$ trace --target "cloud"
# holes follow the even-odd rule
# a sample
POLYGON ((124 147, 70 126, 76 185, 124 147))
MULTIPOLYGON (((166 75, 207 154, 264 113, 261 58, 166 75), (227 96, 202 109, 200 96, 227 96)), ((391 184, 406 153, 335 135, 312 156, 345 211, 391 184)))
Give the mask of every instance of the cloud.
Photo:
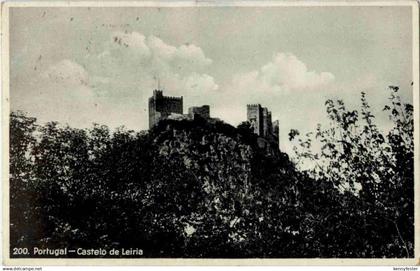
POLYGON ((245 87, 254 89, 258 91, 284 91, 315 90, 328 85, 333 82, 335 78, 333 74, 329 72, 318 72, 309 70, 305 63, 292 54, 288 53, 277 53, 272 59, 271 61, 261 67, 260 69, 236 75, 233 79, 233 85, 241 89, 245 87))
POLYGON ((247 92, 253 93, 260 92, 260 93, 272 91, 277 91, 281 90, 281 86, 271 84, 262 78, 260 71, 255 70, 249 72, 238 74, 233 76, 232 83, 229 88, 234 91, 247 92))
POLYGON ((215 82, 213 77, 212 77, 207 74, 201 74, 193 73, 184 79, 184 83, 187 88, 188 89, 194 91, 201 89, 209 90, 214 91, 218 89, 219 87, 215 82))
POLYGON ((38 117, 40 121, 58 121, 76 127, 90 127, 92 122, 104 123, 113 128, 124 124, 131 129, 148 129, 147 100, 156 86, 158 78, 166 95, 192 97, 185 101, 185 108, 194 104, 206 103, 210 92, 216 91, 219 87, 212 76, 204 72, 205 68, 212 64, 212 60, 206 56, 201 48, 193 44, 186 44, 177 46, 167 43, 155 36, 146 36, 138 32, 117 31, 111 33, 94 43, 90 49, 81 57, 46 63, 42 71, 37 72, 30 79, 18 84, 23 97, 13 104, 18 108, 38 117))
POLYGON ((92 80, 92 85, 101 96, 108 96, 115 99, 122 96, 135 96, 145 101, 153 88, 157 88, 157 82, 172 95, 198 94, 204 96, 206 92, 216 91, 219 87, 215 82, 214 78, 203 71, 211 64, 212 60, 206 56, 201 48, 193 44, 187 44, 176 46, 165 42, 160 38, 152 35, 146 36, 138 32, 112 32, 103 44, 101 51, 87 56, 84 62, 87 68, 96 80, 92 80))
POLYGON ((203 52, 201 48, 193 44, 183 45, 177 47, 169 45, 164 42, 159 38, 152 35, 147 38, 147 44, 153 53, 153 57, 165 60, 169 62, 185 62, 182 64, 186 64, 193 65, 194 67, 201 66, 206 66, 211 64, 212 60, 206 57, 203 52))
POLYGON ((169 61, 173 59, 176 53, 177 49, 176 47, 167 44, 160 39, 152 35, 148 37, 147 41, 154 54, 154 57, 161 58, 169 61))
POLYGON ((295 93, 305 91, 305 95, 309 95, 308 90, 319 96, 319 90, 328 89, 335 79, 333 74, 328 72, 319 72, 309 70, 306 64, 291 53, 276 53, 269 62, 263 65, 258 69, 234 75, 230 84, 226 86, 226 95, 230 101, 230 106, 234 104, 261 103, 265 104, 284 103, 284 99, 292 100, 295 93))
POLYGON ((294 90, 297 89, 312 89, 329 84, 334 80, 334 75, 328 72, 321 72, 309 71, 305 63, 304 63, 292 54, 279 53, 273 57, 272 61, 262 67, 260 72, 261 80, 271 85, 277 85, 283 88, 294 90))
POLYGON ((58 83, 68 85, 88 85, 89 81, 89 77, 87 71, 79 64, 68 59, 65 59, 61 61, 48 67, 45 72, 42 73, 41 76, 42 77, 50 82, 54 83, 58 83))
POLYGON ((37 117, 40 122, 54 121, 58 121, 63 124, 68 123, 73 126, 78 127, 83 127, 90 126, 92 121, 105 120, 104 118, 98 118, 98 112, 95 111, 95 104, 97 104, 97 97, 89 85, 91 80, 89 74, 83 66, 72 60, 65 59, 48 65, 43 72, 37 74, 26 81, 22 80, 17 84, 16 89, 19 89, 22 96, 16 99, 13 104, 13 110, 17 109, 26 111, 31 115, 37 117))
POLYGON ((111 42, 105 46, 109 48, 100 54, 102 56, 110 56, 110 50, 119 54, 127 52, 136 60, 140 62, 148 62, 152 67, 161 69, 166 71, 170 68, 175 68, 180 70, 185 69, 190 71, 200 69, 211 64, 212 60, 206 57, 202 49, 194 44, 185 44, 178 47, 165 43, 163 40, 155 36, 151 35, 147 37, 140 33, 136 32, 119 32, 121 31, 111 33, 111 42))
POLYGON ((130 33, 126 32, 122 32, 118 31, 120 32, 115 32, 112 34, 112 38, 114 42, 121 46, 123 46, 137 49, 138 51, 143 53, 145 56, 150 55, 150 51, 147 45, 146 46, 146 41, 145 36, 140 33, 136 32, 132 32, 130 33))
POLYGON ((218 104, 214 111, 215 115, 233 124, 237 124, 246 119, 246 104, 255 103, 259 103, 269 108, 272 112, 273 120, 280 120, 280 137, 282 148, 287 146, 287 134, 290 129, 297 129, 302 130, 315 128, 317 123, 324 119, 324 104, 326 97, 333 92, 335 78, 333 74, 329 72, 322 72, 311 70, 304 62, 294 55, 290 53, 276 53, 269 62, 254 70, 237 74, 233 76, 231 82, 221 88, 225 90, 221 99, 228 102, 218 104))
POLYGON ((201 48, 196 46, 193 44, 189 44, 187 45, 182 45, 178 48, 177 55, 178 58, 181 59, 188 61, 192 61, 204 66, 210 65, 212 62, 212 60, 206 57, 203 52, 201 48))
POLYGON ((41 104, 49 106, 47 107, 61 106, 58 101, 65 103, 70 104, 72 108, 80 106, 87 103, 93 103, 95 95, 90 86, 91 82, 99 79, 95 78, 91 78, 85 68, 76 62, 68 59, 64 59, 47 67, 45 71, 41 73, 39 77, 30 82, 34 88, 39 90, 39 94, 37 98, 41 104))

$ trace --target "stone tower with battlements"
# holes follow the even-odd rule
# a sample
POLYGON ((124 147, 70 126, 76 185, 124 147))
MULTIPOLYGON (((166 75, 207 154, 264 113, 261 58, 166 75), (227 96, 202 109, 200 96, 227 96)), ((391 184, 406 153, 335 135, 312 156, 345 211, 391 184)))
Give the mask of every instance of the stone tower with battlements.
POLYGON ((153 90, 153 96, 149 98, 149 129, 156 125, 161 119, 166 119, 172 114, 183 114, 183 97, 173 97, 163 96, 163 90, 153 90))
POLYGON ((272 115, 270 111, 265 107, 263 107, 259 104, 247 104, 247 119, 251 126, 255 134, 264 137, 274 137, 278 142, 278 137, 279 125, 278 121, 272 122, 272 115))
POLYGON ((260 104, 248 104, 247 107, 247 119, 251 126, 255 134, 262 135, 263 135, 263 119, 262 108, 260 104))

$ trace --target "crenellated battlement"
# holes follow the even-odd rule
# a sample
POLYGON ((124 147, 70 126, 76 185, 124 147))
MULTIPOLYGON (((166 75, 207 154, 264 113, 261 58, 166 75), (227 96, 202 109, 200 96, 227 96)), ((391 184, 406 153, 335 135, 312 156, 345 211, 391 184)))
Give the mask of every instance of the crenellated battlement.
POLYGON ((261 105, 259 104, 247 104, 247 107, 261 107, 261 105))
POLYGON ((183 114, 183 97, 164 96, 162 90, 155 89, 153 92, 153 96, 149 98, 149 128, 150 128, 157 124, 159 120, 168 118, 172 114, 183 114))
POLYGON ((178 101, 183 100, 183 96, 179 97, 171 96, 164 96, 163 94, 163 90, 160 90, 157 89, 153 90, 153 96, 156 100, 156 98, 166 100, 174 100, 178 101))
MULTIPOLYGON (((163 90, 159 89, 153 89, 153 96, 149 98, 149 128, 151 128, 157 124, 160 120, 173 118, 174 119, 178 119, 181 117, 193 119, 198 116, 207 119, 212 119, 210 116, 210 105, 195 106, 188 108, 188 114, 184 115, 183 112, 183 96, 178 97, 172 96, 163 96, 163 90)), ((279 125, 278 121, 272 122, 272 112, 266 107, 261 106, 261 104, 258 103, 254 104, 247 104, 247 119, 256 135, 267 138, 274 138, 278 143, 279 133, 279 125)))
POLYGON ((183 99, 182 95, 181 97, 169 96, 163 96, 162 98, 163 100, 172 101, 170 100, 177 101, 182 101, 183 99))

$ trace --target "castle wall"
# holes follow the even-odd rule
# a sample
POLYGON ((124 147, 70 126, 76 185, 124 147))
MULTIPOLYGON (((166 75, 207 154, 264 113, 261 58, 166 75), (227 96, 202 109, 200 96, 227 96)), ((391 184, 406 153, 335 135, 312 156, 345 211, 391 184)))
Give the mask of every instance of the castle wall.
POLYGON ((270 111, 268 111, 267 118, 267 134, 272 134, 273 132, 273 128, 272 115, 270 111))
POLYGON ((272 123, 272 113, 265 107, 263 107, 259 104, 253 104, 251 105, 247 105, 247 119, 250 123, 254 133, 260 136, 270 138, 275 137, 278 142, 279 132, 279 125, 278 121, 272 123))
POLYGON ((161 114, 160 113, 156 111, 156 107, 155 105, 156 103, 154 98, 152 97, 150 98, 149 99, 149 128, 152 128, 159 120, 161 116, 161 114))
POLYGON ((272 123, 273 125, 273 134, 275 138, 277 141, 278 143, 279 141, 279 121, 277 120, 272 123))
POLYGON ((153 95, 149 100, 149 128, 151 128, 159 122, 159 120, 166 118, 172 113, 179 114, 183 114, 183 97, 171 97, 163 96, 163 92, 160 90, 154 90, 153 95))
POLYGON ((253 129, 255 134, 261 135, 263 134, 262 115, 262 110, 260 105, 258 104, 255 104, 251 105, 247 105, 247 119, 250 124, 251 124, 251 128, 253 129))
POLYGON ((210 107, 207 105, 202 105, 204 106, 196 107, 190 107, 188 111, 188 113, 192 119, 196 115, 198 115, 206 119, 210 118, 210 107))
POLYGON ((262 110, 262 117, 263 115, 262 122, 262 126, 263 133, 261 133, 265 136, 269 136, 268 135, 272 134, 272 127, 271 112, 265 107, 263 107, 262 110))
MULTIPOLYGON (((153 96, 149 98, 149 128, 151 128, 157 124, 161 119, 192 119, 197 115, 210 120, 210 107, 207 105, 190 107, 188 111, 188 115, 183 115, 183 97, 174 97, 164 96, 162 90, 153 90, 153 96)), ((247 107, 247 121, 250 123, 254 133, 262 137, 269 138, 279 141, 279 121, 272 122, 272 114, 266 107, 262 107, 260 104, 249 104, 247 107)))
POLYGON ((165 96, 161 98, 156 100, 155 109, 158 112, 162 113, 162 115, 169 115, 170 113, 183 114, 183 102, 182 98, 168 97, 165 97, 165 96))

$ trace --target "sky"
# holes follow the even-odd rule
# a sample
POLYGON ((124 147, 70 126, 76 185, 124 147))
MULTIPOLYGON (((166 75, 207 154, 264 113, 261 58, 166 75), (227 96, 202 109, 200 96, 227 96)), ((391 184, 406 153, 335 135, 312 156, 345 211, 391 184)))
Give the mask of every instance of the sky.
POLYGON ((123 125, 136 131, 148 129, 148 99, 159 82, 166 96, 184 96, 184 114, 190 106, 208 104, 212 115, 234 125, 246 120, 246 104, 260 103, 272 111, 273 120, 280 121, 280 149, 290 153, 291 149, 287 136, 290 129, 297 129, 303 133, 315 130, 317 123, 328 124, 324 102, 328 99, 343 99, 348 108, 358 109, 360 105, 360 92, 365 91, 380 128, 387 130, 391 124, 382 109, 387 101, 389 84, 400 86, 403 100, 412 104, 412 28, 411 7, 160 7, 132 7, 128 8, 110 7, 90 7, 54 8, 12 8, 10 13, 10 86, 11 110, 21 110, 43 122, 54 121, 80 128, 92 127, 93 122, 107 125, 113 128, 123 125))

